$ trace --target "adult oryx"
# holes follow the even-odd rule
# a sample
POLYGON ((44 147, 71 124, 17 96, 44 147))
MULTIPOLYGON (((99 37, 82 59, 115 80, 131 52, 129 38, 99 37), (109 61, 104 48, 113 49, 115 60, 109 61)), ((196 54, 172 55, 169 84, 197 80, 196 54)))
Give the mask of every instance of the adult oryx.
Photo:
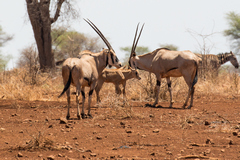
POLYGON ((85 54, 80 57, 82 58, 68 58, 63 64, 62 68, 62 72, 63 82, 65 86, 62 92, 58 97, 61 97, 64 93, 66 90, 68 105, 68 109, 66 118, 69 119, 70 115, 69 111, 70 107, 70 84, 76 86, 76 94, 77 112, 77 116, 80 120, 79 102, 78 98, 81 91, 82 97, 82 110, 81 114, 82 118, 85 118, 84 110, 85 96, 84 88, 87 86, 90 87, 88 103, 88 116, 92 117, 91 116, 90 112, 90 108, 92 96, 93 91, 94 91, 99 74, 101 74, 103 70, 107 65, 114 66, 120 69, 121 65, 111 45, 110 44, 100 31, 90 20, 86 20, 84 19, 97 33, 102 39, 105 43, 107 45, 108 49, 103 49, 101 52, 93 54, 85 54))
POLYGON ((153 105, 154 107, 158 102, 158 98, 161 82, 161 78, 166 78, 167 80, 168 88, 170 95, 170 106, 168 107, 172 107, 173 102, 172 99, 172 94, 170 77, 179 77, 183 76, 185 81, 187 84, 189 88, 187 98, 183 106, 183 108, 185 108, 188 102, 188 100, 191 94, 191 100, 190 104, 188 107, 189 110, 192 106, 193 102, 194 86, 197 82, 198 77, 197 74, 198 67, 197 64, 198 59, 195 54, 190 51, 169 51, 171 50, 165 48, 161 48, 157 49, 152 52, 137 56, 135 52, 136 47, 144 25, 143 25, 136 41, 136 38, 138 30, 138 26, 137 26, 135 35, 130 56, 129 61, 129 65, 134 69, 138 68, 155 74, 156 75, 157 83, 156 99, 153 105))

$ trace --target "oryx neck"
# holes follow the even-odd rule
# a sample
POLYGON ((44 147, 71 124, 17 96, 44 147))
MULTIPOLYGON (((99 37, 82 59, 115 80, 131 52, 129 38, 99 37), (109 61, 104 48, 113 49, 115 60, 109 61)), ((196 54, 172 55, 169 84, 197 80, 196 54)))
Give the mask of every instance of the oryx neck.
POLYGON ((149 53, 147 53, 142 55, 136 56, 136 58, 137 68, 143 70, 152 72, 151 71, 151 67, 154 56, 154 54, 153 56, 151 52, 149 53))

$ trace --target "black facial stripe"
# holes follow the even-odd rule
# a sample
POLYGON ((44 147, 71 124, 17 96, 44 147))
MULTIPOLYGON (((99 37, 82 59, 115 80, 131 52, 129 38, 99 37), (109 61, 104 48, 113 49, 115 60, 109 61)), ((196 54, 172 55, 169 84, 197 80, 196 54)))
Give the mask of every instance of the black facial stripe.
POLYGON ((157 80, 157 86, 160 86, 160 82, 161 81, 157 80))
POLYGON ((108 64, 108 56, 107 54, 106 65, 107 67, 108 64))
POLYGON ((112 64, 114 64, 113 54, 111 52, 111 56, 112 64))

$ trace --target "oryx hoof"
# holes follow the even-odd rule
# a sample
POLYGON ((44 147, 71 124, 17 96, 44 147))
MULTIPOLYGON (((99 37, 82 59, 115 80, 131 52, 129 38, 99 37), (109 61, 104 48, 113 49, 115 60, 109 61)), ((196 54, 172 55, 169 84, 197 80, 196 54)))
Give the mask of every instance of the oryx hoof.
POLYGON ((81 118, 81 116, 79 115, 77 115, 78 120, 82 119, 81 118))
POLYGON ((85 119, 86 118, 84 113, 81 113, 82 120, 83 119, 85 119))
POLYGON ((187 108, 187 109, 191 109, 192 106, 190 104, 187 108))
POLYGON ((91 119, 94 117, 90 114, 88 114, 88 117, 91 119))
POLYGON ((181 107, 184 109, 185 109, 186 105, 185 104, 181 107))
POLYGON ((70 117, 70 115, 67 115, 66 118, 68 121, 70 117))

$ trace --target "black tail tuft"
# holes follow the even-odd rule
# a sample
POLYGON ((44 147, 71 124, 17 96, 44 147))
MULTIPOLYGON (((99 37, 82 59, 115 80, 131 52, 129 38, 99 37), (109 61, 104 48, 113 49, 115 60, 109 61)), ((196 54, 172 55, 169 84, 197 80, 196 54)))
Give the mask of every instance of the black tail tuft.
POLYGON ((196 67, 196 71, 194 79, 192 85, 192 89, 197 82, 198 80, 198 66, 196 62, 195 63, 196 67))
MULTIPOLYGON (((71 82, 72 74, 72 70, 69 68, 70 71, 69 76, 67 83, 64 88, 62 92, 58 97, 59 98, 65 93, 70 86, 71 82)), ((74 67, 73 66, 73 68, 74 68, 74 67)))

